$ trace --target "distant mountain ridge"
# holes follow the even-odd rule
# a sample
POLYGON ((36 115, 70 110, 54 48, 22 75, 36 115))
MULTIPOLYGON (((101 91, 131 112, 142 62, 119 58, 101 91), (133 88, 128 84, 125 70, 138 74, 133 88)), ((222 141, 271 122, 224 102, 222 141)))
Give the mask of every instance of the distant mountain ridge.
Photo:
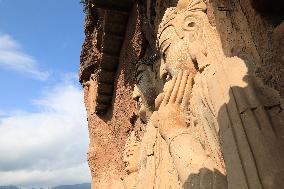
POLYGON ((91 189, 91 183, 83 183, 83 184, 67 185, 61 185, 50 188, 52 189, 91 189))
POLYGON ((10 185, 8 186, 0 186, 0 189, 21 189, 19 187, 10 185))
MULTIPOLYGON (((53 189, 91 189, 91 183, 82 183, 82 184, 66 185, 61 185, 53 187, 50 188, 53 189)), ((21 188, 16 186, 10 185, 8 186, 0 186, 0 189, 21 189, 21 188)), ((33 189, 35 188, 30 188, 33 189)))

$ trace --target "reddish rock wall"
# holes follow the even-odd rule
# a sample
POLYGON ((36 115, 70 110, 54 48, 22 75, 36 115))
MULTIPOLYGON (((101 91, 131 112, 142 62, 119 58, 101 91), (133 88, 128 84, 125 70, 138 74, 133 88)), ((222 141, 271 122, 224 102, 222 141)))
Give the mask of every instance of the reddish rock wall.
POLYGON ((124 167, 122 159, 122 153, 126 138, 128 134, 133 128, 131 121, 133 120, 135 105, 132 99, 132 94, 134 82, 134 65, 141 53, 142 34, 141 33, 141 25, 137 6, 134 6, 130 14, 124 43, 121 51, 117 73, 115 80, 115 90, 112 105, 105 115, 96 115, 95 112, 96 95, 98 84, 97 86, 98 73, 93 73, 89 82, 86 83, 84 88, 85 102, 87 108, 90 140, 88 159, 93 179, 93 188, 114 188, 120 184, 120 177, 124 175, 124 167))

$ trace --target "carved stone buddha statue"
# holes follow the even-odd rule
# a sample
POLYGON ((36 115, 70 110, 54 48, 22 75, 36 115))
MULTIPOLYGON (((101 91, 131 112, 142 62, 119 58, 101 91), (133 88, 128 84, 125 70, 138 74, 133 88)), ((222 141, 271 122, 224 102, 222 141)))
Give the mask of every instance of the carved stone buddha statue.
POLYGON ((263 84, 254 74, 254 62, 250 59, 242 59, 238 57, 226 57, 223 52, 221 42, 215 30, 210 24, 206 14, 206 4, 201 0, 179 0, 177 7, 171 8, 167 10, 161 23, 158 34, 158 43, 162 57, 161 66, 161 78, 172 78, 164 85, 164 91, 156 101, 158 109, 151 117, 151 121, 158 129, 160 134, 167 144, 180 180, 184 188, 265 188, 284 188, 284 182, 284 123, 283 100, 276 91, 263 84))
POLYGON ((139 163, 140 145, 141 146, 140 142, 136 136, 135 135, 135 131, 131 132, 129 137, 126 142, 123 157, 123 161, 125 164, 125 171, 126 171, 128 175, 124 178, 123 183, 125 189, 130 189, 135 188, 135 187, 137 183, 139 166, 138 167, 139 163))
POLYGON ((150 120, 151 115, 155 109, 155 99, 161 91, 163 86, 163 82, 159 78, 159 74, 160 60, 157 56, 155 59, 151 58, 146 60, 151 60, 151 62, 147 61, 140 61, 137 66, 136 75, 137 80, 135 88, 133 94, 133 98, 137 100, 138 104, 138 112, 140 118, 146 125, 144 134, 141 143, 140 151, 139 168, 138 181, 135 188, 138 189, 169 188, 176 189, 181 188, 178 180, 177 173, 174 167, 173 162, 168 150, 168 146, 162 138, 157 129, 153 125, 150 120))

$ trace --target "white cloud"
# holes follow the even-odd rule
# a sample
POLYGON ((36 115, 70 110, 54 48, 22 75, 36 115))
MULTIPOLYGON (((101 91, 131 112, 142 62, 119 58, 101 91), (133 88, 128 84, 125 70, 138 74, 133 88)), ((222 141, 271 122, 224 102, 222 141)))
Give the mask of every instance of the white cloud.
POLYGON ((90 175, 86 160, 86 154, 88 143, 88 137, 86 115, 85 109, 83 103, 83 96, 82 91, 73 83, 69 81, 65 82, 48 89, 45 93, 44 97, 35 101, 40 111, 35 113, 31 112, 23 112, 19 114, 0 117, 0 185, 15 185, 27 187, 33 186, 37 187, 42 186, 52 186, 60 184, 72 184, 86 182, 90 182, 90 175))
POLYGON ((84 182, 90 182, 90 179, 86 180, 89 176, 87 170, 86 172, 87 167, 87 163, 84 164, 78 165, 76 166, 63 169, 51 170, 53 171, 47 170, 43 171, 35 170, 29 171, 23 170, 15 172, 14 171, 6 172, 2 174, 1 175, 1 179, 6 181, 5 182, 5 183, 20 183, 22 188, 29 188, 29 189, 33 187, 42 188, 50 188, 50 185, 54 186, 60 184, 64 183, 71 184, 76 184, 84 182), (31 184, 31 179, 33 183, 33 185, 29 185, 31 184), (15 178, 16 178, 16 182, 15 182, 15 178))
POLYGON ((6 34, 1 34, 0 32, 0 66, 7 68, 12 69, 19 72, 27 74, 27 75, 37 79, 44 80, 48 79, 49 73, 45 71, 41 71, 38 67, 38 63, 36 59, 33 57, 29 55, 22 51, 21 44, 20 44, 11 37, 10 35, 6 34))

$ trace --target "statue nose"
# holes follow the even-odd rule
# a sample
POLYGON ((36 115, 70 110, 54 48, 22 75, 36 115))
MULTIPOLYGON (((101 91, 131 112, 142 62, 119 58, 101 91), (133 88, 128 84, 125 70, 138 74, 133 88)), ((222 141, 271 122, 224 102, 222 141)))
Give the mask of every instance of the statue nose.
POLYGON ((135 85, 133 92, 132 97, 133 100, 138 101, 141 96, 139 90, 137 86, 135 85))

